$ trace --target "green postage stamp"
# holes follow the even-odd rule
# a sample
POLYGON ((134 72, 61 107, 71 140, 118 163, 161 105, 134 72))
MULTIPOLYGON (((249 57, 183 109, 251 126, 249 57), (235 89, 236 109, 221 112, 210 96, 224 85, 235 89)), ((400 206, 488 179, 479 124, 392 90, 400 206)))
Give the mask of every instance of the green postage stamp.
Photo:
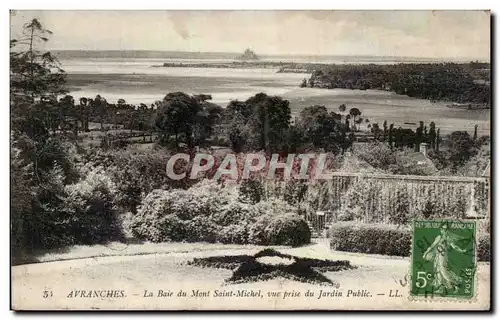
POLYGON ((448 298, 471 299, 475 296, 476 268, 476 247, 475 243, 476 229, 476 221, 456 221, 444 220, 438 221, 426 220, 418 220, 413 222, 413 236, 411 258, 411 284, 410 293, 412 297, 436 298, 443 297, 448 298))

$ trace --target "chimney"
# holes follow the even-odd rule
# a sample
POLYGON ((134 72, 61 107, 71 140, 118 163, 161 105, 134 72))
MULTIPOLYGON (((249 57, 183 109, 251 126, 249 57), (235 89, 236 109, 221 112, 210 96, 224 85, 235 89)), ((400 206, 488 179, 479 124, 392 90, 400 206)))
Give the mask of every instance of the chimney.
POLYGON ((424 142, 420 144, 420 151, 427 159, 428 144, 424 142))

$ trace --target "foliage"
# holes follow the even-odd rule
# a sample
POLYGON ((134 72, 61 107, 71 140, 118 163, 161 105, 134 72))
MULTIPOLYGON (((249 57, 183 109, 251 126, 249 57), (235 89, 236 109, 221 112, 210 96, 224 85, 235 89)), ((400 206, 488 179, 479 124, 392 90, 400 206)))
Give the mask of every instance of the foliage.
POLYGON ((334 224, 328 232, 331 239, 330 245, 333 250, 374 254, 379 254, 395 256, 408 256, 410 252, 411 242, 411 232, 408 228, 389 225, 369 224, 362 224, 350 222, 334 224))
POLYGON ((72 158, 69 153, 72 149, 57 139, 51 138, 44 141, 34 141, 25 134, 15 131, 11 133, 11 185, 12 190, 11 203, 11 215, 12 225, 11 234, 13 245, 13 256, 21 255, 34 249, 59 247, 73 242, 73 237, 70 233, 67 223, 68 215, 62 208, 66 200, 65 183, 70 183, 78 178, 72 158))
POLYGON ((430 152, 429 156, 443 175, 476 176, 481 176, 488 165, 491 161, 491 147, 487 137, 482 137, 476 140, 471 137, 467 131, 455 131, 450 134, 443 144, 440 152, 430 152))
POLYGON ((340 120, 340 115, 333 113, 335 112, 328 113, 328 112, 325 106, 314 105, 301 110, 298 120, 295 126, 302 134, 304 141, 310 141, 314 147, 337 153, 341 150, 345 150, 348 145, 345 143, 347 139, 346 137, 344 124, 340 120))
POLYGON ((327 65, 317 68, 312 74, 309 80, 309 86, 331 89, 335 88, 358 89, 364 90, 369 89, 376 89, 389 90, 397 93, 434 101, 438 100, 484 104, 490 104, 490 85, 474 82, 477 71, 485 67, 472 64, 441 63, 425 64, 409 64, 405 63, 390 65, 327 65))
POLYGON ((21 100, 32 102, 37 98, 42 97, 47 97, 52 98, 59 94, 66 92, 64 88, 66 75, 60 66, 56 58, 49 52, 40 52, 36 49, 36 45, 41 42, 47 42, 52 32, 44 28, 40 22, 35 18, 24 25, 21 39, 10 39, 10 83, 11 97, 18 102, 21 100))
POLYGON ((410 212, 408 196, 406 190, 403 188, 398 188, 396 191, 394 205, 393 209, 391 211, 392 214, 389 217, 389 221, 394 224, 398 226, 407 225, 410 221, 410 212))
POLYGON ((132 217, 131 227, 135 236, 156 242, 167 241, 201 241, 231 243, 253 243, 298 245, 309 241, 310 237, 304 229, 308 227, 303 219, 291 213, 294 209, 280 200, 262 201, 254 205, 238 202, 238 191, 212 182, 203 182, 185 190, 174 190, 170 191, 154 190, 146 196, 136 215, 132 217))
POLYGON ((277 96, 269 96, 263 93, 259 93, 243 102, 237 101, 231 101, 224 112, 223 121, 225 127, 225 131, 231 142, 233 150, 237 152, 252 150, 264 150, 267 154, 282 151, 285 147, 287 143, 286 138, 287 137, 291 118, 290 112, 289 101, 283 99, 277 96))
POLYGON ((23 161, 20 157, 21 150, 15 144, 13 137, 11 137, 10 175, 10 189, 11 193, 10 200, 11 230, 11 245, 14 259, 34 244, 30 242, 29 232, 31 228, 26 226, 25 221, 29 223, 32 214, 32 208, 35 204, 36 200, 36 196, 33 191, 35 190, 31 183, 32 178, 34 174, 32 165, 24 165, 23 161))
MULTIPOLYGON (((173 153, 161 148, 153 150, 145 151, 116 150, 108 151, 102 151, 98 149, 86 149, 84 159, 88 162, 95 166, 103 166, 108 174, 117 186, 117 205, 128 211, 136 212, 136 207, 140 204, 143 197, 154 189, 165 189, 188 188, 204 177, 201 174, 199 179, 190 179, 188 174, 182 180, 175 180, 170 178, 167 173, 166 166, 173 153)), ((180 173, 185 172, 190 173, 192 162, 176 161, 174 168, 175 172, 180 173)))
POLYGON ((106 174, 102 168, 94 168, 87 173, 83 179, 74 184, 65 186, 66 195, 64 204, 60 211, 66 212, 69 218, 67 222, 70 231, 74 238, 75 243, 82 244, 89 244, 106 242, 112 240, 121 239, 121 230, 117 218, 116 205, 116 195, 117 191, 116 186, 106 174))
POLYGON ((176 147, 180 141, 184 141, 189 147, 194 147, 193 135, 198 113, 202 112, 202 107, 196 98, 181 92, 168 93, 163 100, 158 103, 158 114, 155 122, 156 126, 162 135, 162 139, 165 140, 174 135, 176 147))
POLYGON ((449 160, 456 164, 462 164, 469 159, 469 158, 473 153, 472 149, 475 147, 474 141, 467 131, 455 131, 450 134, 448 140, 449 156, 449 160))
POLYGON ((491 242, 490 235, 488 234, 479 234, 478 238, 477 251, 477 257, 479 261, 490 261, 491 257, 491 242))
POLYGON ((283 245, 298 246, 309 243, 311 236, 310 230, 307 224, 303 218, 295 214, 279 214, 271 213, 259 217, 250 229, 249 242, 257 244, 278 244, 283 245))
POLYGON ((365 205, 369 203, 372 192, 370 192, 371 186, 366 179, 361 178, 356 180, 346 191, 342 196, 341 201, 343 203, 341 215, 340 220, 343 221, 352 221, 350 220, 362 221, 366 218, 372 219, 376 219, 377 212, 370 212, 369 217, 366 217, 366 209, 365 205))
POLYGON ((260 202, 264 196, 264 188, 262 184, 259 180, 255 180, 244 180, 241 184, 239 189, 240 195, 239 197, 241 201, 246 202, 253 204, 260 202))
POLYGON ((382 170, 389 174, 410 175, 433 175, 437 173, 437 171, 433 164, 429 161, 424 161, 423 163, 415 156, 415 152, 408 149, 396 150, 391 149, 387 144, 377 142, 373 143, 358 145, 353 149, 353 153, 358 157, 377 169, 382 170))

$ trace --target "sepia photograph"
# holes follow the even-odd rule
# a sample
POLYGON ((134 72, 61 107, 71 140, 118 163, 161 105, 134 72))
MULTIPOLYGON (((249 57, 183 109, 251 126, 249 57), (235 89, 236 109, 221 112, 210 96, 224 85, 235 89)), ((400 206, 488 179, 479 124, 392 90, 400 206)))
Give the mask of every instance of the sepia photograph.
POLYGON ((9 11, 10 127, 10 309, 16 311, 94 310, 191 311, 225 310, 240 311, 423 311, 489 311, 491 307, 491 156, 492 77, 491 48, 492 12, 486 10, 18 10, 9 11))

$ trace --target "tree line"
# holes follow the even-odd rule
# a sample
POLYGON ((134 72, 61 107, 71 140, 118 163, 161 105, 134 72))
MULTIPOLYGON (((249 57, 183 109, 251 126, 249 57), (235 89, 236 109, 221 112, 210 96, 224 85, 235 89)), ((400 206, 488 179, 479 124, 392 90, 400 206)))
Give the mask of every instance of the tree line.
POLYGON ((303 87, 359 89, 363 90, 372 89, 387 90, 417 98, 428 99, 432 101, 448 101, 462 103, 490 104, 491 100, 490 77, 490 65, 472 62, 468 64, 446 63, 378 65, 373 64, 365 65, 329 65, 316 69, 309 79, 304 79, 301 85, 303 87))

